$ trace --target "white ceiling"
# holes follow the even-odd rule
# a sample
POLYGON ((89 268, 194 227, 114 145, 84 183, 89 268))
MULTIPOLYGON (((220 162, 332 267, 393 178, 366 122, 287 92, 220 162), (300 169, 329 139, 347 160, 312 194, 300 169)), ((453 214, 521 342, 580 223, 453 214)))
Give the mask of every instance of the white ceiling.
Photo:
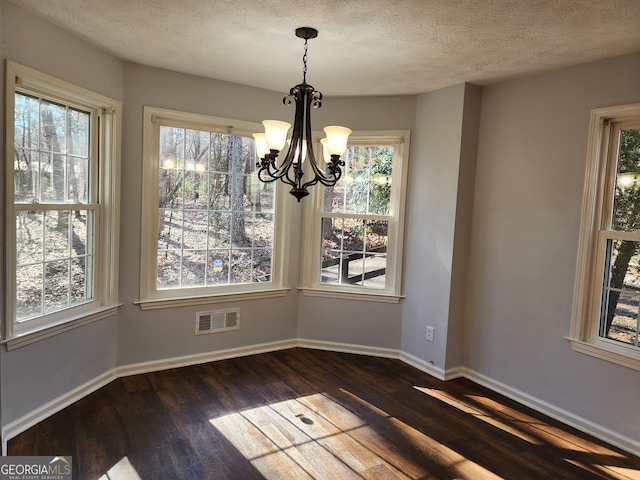
POLYGON ((618 55, 640 51, 640 0, 175 0, 11 0, 16 4, 43 17, 124 60, 137 63, 283 92, 302 81, 303 40, 294 35, 296 27, 310 26, 319 30, 319 37, 309 41, 307 81, 326 95, 361 95, 416 94, 463 82, 485 85, 497 81, 618 55))

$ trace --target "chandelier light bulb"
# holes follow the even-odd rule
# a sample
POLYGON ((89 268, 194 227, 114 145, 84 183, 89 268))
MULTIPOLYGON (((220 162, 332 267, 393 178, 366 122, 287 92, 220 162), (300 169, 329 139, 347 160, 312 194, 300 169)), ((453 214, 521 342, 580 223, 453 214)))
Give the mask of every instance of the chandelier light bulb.
POLYGON ((284 147, 286 143, 288 130, 291 128, 291 124, 282 121, 272 120, 263 120, 263 124, 265 128, 265 136, 266 144, 269 150, 281 151, 284 147))
MULTIPOLYGON (((307 141, 303 139, 302 144, 302 161, 303 163, 306 159, 307 155, 307 141)), ((300 151, 299 146, 296 146, 294 155, 293 159, 293 163, 298 163, 298 159, 300 154, 300 151)), ((288 148, 290 148, 291 142, 290 138, 287 141, 288 148)))
POLYGON ((331 161, 331 157, 328 151, 327 143, 327 139, 323 137, 320 141, 320 142, 322 146, 322 150, 323 158, 326 163, 330 163, 331 161))
POLYGON ((348 138, 352 131, 351 129, 339 126, 330 126, 323 128, 327 136, 327 142, 326 140, 328 154, 342 156, 346 150, 348 138))
POLYGON ((259 158, 263 158, 269 153, 269 149, 267 145, 266 140, 265 133, 254 133, 253 136, 255 140, 256 152, 259 158))

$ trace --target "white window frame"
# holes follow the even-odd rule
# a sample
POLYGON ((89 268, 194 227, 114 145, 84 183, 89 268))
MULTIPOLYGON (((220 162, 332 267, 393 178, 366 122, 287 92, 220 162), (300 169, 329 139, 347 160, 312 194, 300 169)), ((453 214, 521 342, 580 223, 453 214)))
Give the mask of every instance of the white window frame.
POLYGON ((619 127, 638 125, 640 121, 640 103, 592 110, 591 116, 586 170, 574 298, 570 340, 573 350, 640 371, 640 348, 605 338, 599 336, 600 320, 600 309, 606 245, 609 238, 640 241, 640 232, 617 232, 610 229, 613 194, 615 188, 618 148, 616 132, 619 127))
POLYGON ((160 126, 166 126, 194 129, 219 133, 229 133, 251 138, 252 134, 264 131, 263 125, 257 123, 170 110, 145 105, 144 110, 143 155, 143 168, 141 234, 140 297, 137 303, 142 310, 146 310, 226 302, 232 300, 242 300, 285 296, 289 289, 285 287, 287 279, 287 260, 284 254, 288 245, 289 237, 287 225, 289 207, 285 201, 282 188, 274 182, 275 193, 274 208, 275 218, 271 282, 184 288, 157 289, 158 211, 159 145, 160 126))
MULTIPOLYGON (((320 282, 321 259, 321 218, 330 216, 323 212, 323 186, 319 185, 311 189, 311 194, 303 200, 306 204, 303 228, 303 259, 301 263, 301 291, 308 296, 330 297, 372 301, 387 303, 398 303, 402 296, 403 243, 407 176, 409 152, 410 130, 392 130, 390 131, 356 131, 351 134, 348 141, 348 146, 385 146, 389 145, 394 147, 394 155, 392 171, 387 253, 387 264, 385 276, 385 285, 383 289, 363 286, 325 283, 320 282)), ((314 143, 319 152, 321 147, 319 142, 321 135, 314 135, 314 143)), ((347 217, 361 217, 354 214, 347 217)))
POLYGON ((121 102, 61 80, 11 61, 6 61, 5 117, 6 141, 5 150, 5 195, 6 209, 5 213, 6 319, 4 331, 4 342, 9 350, 13 349, 115 314, 118 306, 119 220, 120 177, 120 135, 122 108, 121 102), (80 305, 66 308, 22 322, 16 322, 16 235, 13 174, 14 162, 14 114, 16 93, 25 93, 70 105, 75 105, 92 113, 92 144, 93 172, 92 181, 96 181, 97 197, 91 209, 95 209, 95 247, 93 284, 93 299, 80 305))

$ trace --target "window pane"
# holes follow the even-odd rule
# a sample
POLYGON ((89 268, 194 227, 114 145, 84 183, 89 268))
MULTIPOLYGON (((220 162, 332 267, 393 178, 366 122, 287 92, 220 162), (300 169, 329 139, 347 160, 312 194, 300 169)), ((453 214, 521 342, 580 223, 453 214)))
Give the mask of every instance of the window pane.
POLYGON ((89 163, 87 158, 72 157, 68 157, 68 164, 67 169, 69 173, 68 178, 68 184, 67 188, 69 193, 69 201, 76 203, 87 203, 89 200, 89 163))
POLYGON ((257 175, 253 174, 248 179, 248 193, 247 193, 250 211, 274 213, 274 187, 272 183, 263 183, 258 179, 257 175))
POLYGON ((16 320, 21 321, 39 315, 43 314, 43 267, 42 263, 32 265, 20 266, 16 267, 16 320))
POLYGON ((66 258, 70 257, 70 244, 69 240, 70 234, 70 211, 56 211, 54 212, 48 211, 45 216, 45 260, 52 260, 66 258))
POLYGON ((343 242, 343 231, 342 227, 343 223, 341 218, 323 218, 321 221, 322 227, 321 270, 321 277, 320 281, 323 283, 339 283, 340 275, 340 259, 343 242))
POLYGON ((94 222, 92 211, 47 210, 34 212, 21 211, 17 213, 16 226, 16 252, 17 320, 19 321, 63 308, 75 306, 93 297, 93 280, 92 271, 94 246, 87 234, 87 224, 91 229, 94 222))
POLYGON ((39 198, 38 194, 39 188, 39 179, 40 175, 39 170, 39 154, 35 151, 17 148, 15 151, 14 172, 14 202, 29 202, 35 198, 39 198))
POLYGON ((335 187, 325 189, 325 196, 323 204, 323 211, 330 212, 385 215, 389 213, 390 205, 392 167, 394 148, 390 146, 367 146, 350 146, 344 154, 345 164, 343 178, 335 187))
POLYGON ((274 226, 273 203, 273 187, 265 188, 255 178, 255 150, 252 138, 169 127, 160 127, 159 203, 158 248, 158 274, 157 289, 248 283, 254 282, 259 276, 262 281, 270 281, 274 226))
POLYGON ((206 285, 225 285, 229 283, 229 250, 225 249, 226 250, 211 250, 208 257, 207 264, 207 278, 206 285))
POLYGON ((43 233, 44 217, 44 212, 40 211, 19 211, 16 216, 16 262, 18 266, 36 262, 42 262, 44 254, 44 237, 43 233))
POLYGON ((184 169, 184 138, 185 134, 184 129, 168 127, 160 127, 160 167, 167 169, 184 169))
POLYGON ((621 130, 619 141, 617 170, 612 221, 612 229, 620 231, 640 231, 640 129, 621 130))
POLYGON ((40 148, 44 151, 56 153, 66 153, 66 107, 41 100, 40 105, 40 114, 41 126, 40 130, 41 136, 40 148))
POLYGON ((274 252, 270 249, 258 249, 254 251, 252 281, 255 282, 266 282, 270 281, 271 277, 272 253, 274 252))
POLYGON ((182 236, 183 212, 179 210, 161 209, 159 212, 159 223, 158 227, 159 231, 158 249, 177 249, 182 248, 182 236))
POLYGON ((209 248, 230 247, 230 231, 231 213, 216 211, 211 211, 209 214, 209 248))
POLYGON ((214 173, 210 175, 210 185, 209 202, 210 208, 218 210, 230 210, 231 208, 229 196, 227 194, 229 182, 229 174, 214 173))
POLYGON ((91 294, 85 281, 86 276, 91 264, 91 257, 78 257, 71 260, 72 273, 71 271, 71 304, 79 303, 87 299, 91 298, 91 294))
POLYGON ((606 337, 626 344, 638 346, 638 315, 639 295, 622 292, 619 296, 613 317, 608 331, 604 332, 606 337))
POLYGON ((273 243, 273 230, 271 227, 274 221, 274 214, 256 214, 246 217, 250 225, 247 225, 247 232, 251 231, 252 238, 254 247, 270 247, 273 243))
POLYGON ((196 250, 192 251, 184 251, 182 261, 182 271, 181 286, 185 287, 196 286, 203 286, 205 283, 206 250, 196 250))
MULTIPOLYGON (((93 221, 92 213, 86 211, 76 211, 72 212, 72 239, 71 237, 73 251, 72 255, 78 256, 82 256, 86 254, 93 254, 93 245, 88 244, 87 228, 88 222, 92 223, 93 221)), ((91 228, 90 223, 88 228, 91 228)))
POLYGON ((240 212, 234 211, 231 217, 231 242, 234 247, 244 247, 251 243, 251 237, 252 233, 251 229, 252 223, 246 221, 246 215, 240 212))
POLYGON ((362 285, 371 288, 385 288, 385 279, 387 258, 385 253, 381 255, 367 255, 364 260, 362 285))
POLYGON ((186 146, 185 153, 186 169, 197 172, 207 172, 209 165, 210 135, 208 132, 204 132, 192 130, 186 130, 185 136, 186 146))
POLYGON ((196 209, 207 209, 208 205, 208 188, 207 175, 205 174, 194 171, 185 171, 184 176, 184 204, 185 208, 196 209))
POLYGON ((248 283, 251 282, 252 267, 251 262, 251 250, 245 249, 236 249, 231 251, 231 261, 230 282, 236 284, 248 283))
POLYGON ((322 258, 321 283, 335 283, 366 286, 373 288, 385 288, 386 256, 388 221, 371 221, 349 218, 323 218, 322 223, 322 258))
POLYGON ((640 250, 640 242, 630 241, 608 240, 607 246, 606 265, 603 287, 600 327, 599 336, 638 346, 638 300, 640 296, 640 268, 638 254, 640 250))
POLYGON ((157 288, 171 288, 180 286, 181 274, 181 259, 180 251, 169 251, 166 250, 158 252, 157 269, 157 288))
POLYGON ((19 94, 15 94, 14 135, 15 148, 14 169, 15 201, 20 202, 30 201, 34 199, 46 202, 66 203, 91 202, 89 187, 90 113, 19 94))
POLYGON ((40 125, 39 118, 39 99, 21 94, 15 94, 15 101, 14 125, 15 131, 14 144, 17 149, 21 148, 34 150, 38 149, 40 133, 39 132, 40 125))
POLYGON ((73 109, 68 109, 68 151, 69 155, 83 158, 87 158, 89 155, 89 124, 90 117, 88 113, 73 109))
POLYGON ((57 310, 70 304, 70 268, 69 260, 59 260, 61 261, 45 262, 44 267, 45 275, 44 286, 45 312, 57 310))
POLYGON ((183 248, 188 249, 201 249, 205 250, 207 248, 208 232, 208 225, 209 225, 207 213, 198 211, 185 211, 183 214, 183 222, 190 227, 184 230, 183 248))

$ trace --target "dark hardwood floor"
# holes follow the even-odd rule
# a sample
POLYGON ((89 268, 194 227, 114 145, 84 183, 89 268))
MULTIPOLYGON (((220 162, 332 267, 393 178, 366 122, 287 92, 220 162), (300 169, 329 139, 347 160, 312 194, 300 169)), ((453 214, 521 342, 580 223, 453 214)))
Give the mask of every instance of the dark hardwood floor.
POLYGON ((306 349, 293 349, 118 379, 11 440, 8 444, 8 455, 72 455, 75 480, 116 479, 170 480, 241 479, 337 479, 358 478, 383 479, 548 479, 560 480, 619 479, 640 479, 640 459, 575 430, 464 379, 441 382, 399 361, 306 349))

